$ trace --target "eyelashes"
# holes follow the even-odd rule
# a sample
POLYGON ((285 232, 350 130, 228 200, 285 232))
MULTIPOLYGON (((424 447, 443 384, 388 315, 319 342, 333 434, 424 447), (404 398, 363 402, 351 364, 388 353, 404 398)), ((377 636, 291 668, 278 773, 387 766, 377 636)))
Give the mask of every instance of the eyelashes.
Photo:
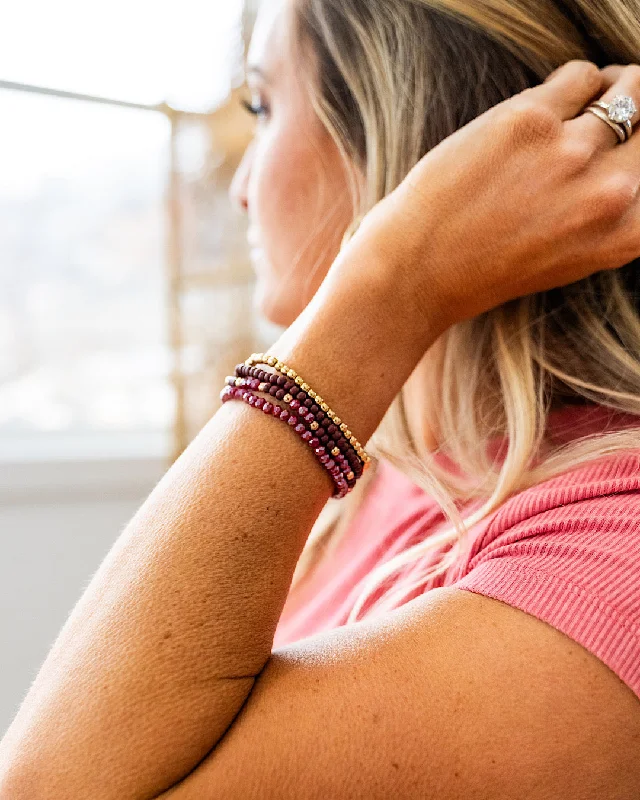
POLYGON ((253 116, 258 117, 258 118, 267 115, 269 110, 267 106, 263 104, 255 105, 242 98, 240 101, 241 106, 249 113, 253 116))

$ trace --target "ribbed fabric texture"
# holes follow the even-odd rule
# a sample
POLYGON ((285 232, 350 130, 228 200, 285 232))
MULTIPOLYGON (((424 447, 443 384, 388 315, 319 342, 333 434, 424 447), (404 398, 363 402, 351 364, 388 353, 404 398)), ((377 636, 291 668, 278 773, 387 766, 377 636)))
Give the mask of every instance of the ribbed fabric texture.
MULTIPOLYGON (((471 532, 468 551, 447 573, 406 598, 403 602, 443 584, 492 597, 545 621, 587 649, 609 667, 640 699, 640 451, 607 457, 517 494, 471 532)), ((276 632, 275 647, 343 625, 366 577, 375 566, 431 534, 443 518, 434 501, 387 462, 381 463, 371 492, 339 547, 319 568, 308 583, 288 600, 276 632)), ((397 576, 397 586, 411 578, 410 572, 397 576)))

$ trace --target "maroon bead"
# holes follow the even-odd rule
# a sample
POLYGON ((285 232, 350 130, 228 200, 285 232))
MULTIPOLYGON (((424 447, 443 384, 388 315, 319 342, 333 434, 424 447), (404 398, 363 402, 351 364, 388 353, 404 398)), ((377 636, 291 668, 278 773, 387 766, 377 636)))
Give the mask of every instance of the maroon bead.
POLYGON ((306 430, 304 426, 305 425, 299 424, 293 429, 298 433, 300 434, 302 433, 306 430))
POLYGON ((326 465, 327 463, 330 459, 328 455, 324 454, 323 454, 319 456, 319 460, 322 461, 320 462, 326 465))
POLYGON ((307 398, 304 402, 304 405, 308 408, 306 409, 311 409, 311 408, 314 404, 313 400, 311 398, 307 398))
POLYGON ((271 386, 268 391, 269 394, 274 397, 276 396, 278 391, 277 387, 273 386, 271 386))
POLYGON ((288 424, 293 427, 294 426, 297 424, 297 420, 295 415, 291 414, 288 420, 288 424))
POLYGON ((304 418, 306 414, 306 410, 304 406, 298 406, 295 410, 299 417, 304 418))
POLYGON ((262 397, 258 397, 255 402, 255 407, 260 408, 264 407, 265 401, 262 397))
POLYGON ((289 417, 289 412, 285 409, 283 409, 280 414, 280 418, 284 421, 288 421, 289 417))
POLYGON ((302 439, 308 442, 311 438, 312 440, 312 433, 309 431, 305 431, 302 435, 302 439))
POLYGON ((309 423, 313 423, 315 420, 315 416, 312 414, 306 414, 304 417, 305 421, 309 423))
POLYGON ((300 406, 299 400, 293 399, 289 404, 291 408, 296 409, 300 406))
POLYGON ((268 414, 270 414, 272 410, 273 407, 271 403, 267 402, 265 402, 263 406, 263 411, 268 414))
POLYGON ((332 459, 328 460, 330 461, 325 462, 328 469, 330 469, 334 467, 335 465, 335 461, 332 459))
POLYGON ((298 385, 294 383, 292 385, 289 381, 289 385, 285 386, 286 391, 294 397, 297 397, 301 391, 298 385))
POLYGON ((281 387, 284 386, 287 381, 287 379, 284 375, 279 375, 277 381, 277 385, 281 387))
POLYGON ((316 436, 309 441, 310 446, 316 448, 320 446, 320 441, 316 436))
POLYGON ((308 398, 308 396, 304 391, 300 390, 299 391, 296 396, 300 403, 305 403, 308 398))
POLYGON ((274 404, 272 410, 272 414, 274 417, 278 417, 282 414, 282 409, 276 404, 274 404))
POLYGON ((323 446, 319 446, 315 451, 317 455, 321 455, 326 453, 326 449, 323 446))
POLYGON ((281 389, 276 392, 275 397, 280 400, 282 400, 284 397, 286 393, 284 390, 281 389))

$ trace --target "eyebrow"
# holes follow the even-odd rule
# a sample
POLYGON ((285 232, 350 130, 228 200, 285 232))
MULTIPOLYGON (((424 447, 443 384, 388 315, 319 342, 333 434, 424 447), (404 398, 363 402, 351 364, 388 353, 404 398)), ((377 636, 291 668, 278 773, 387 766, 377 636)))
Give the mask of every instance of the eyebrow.
POLYGON ((262 78, 263 81, 268 84, 272 82, 268 74, 259 66, 255 64, 249 64, 246 68, 246 75, 257 75, 262 78))

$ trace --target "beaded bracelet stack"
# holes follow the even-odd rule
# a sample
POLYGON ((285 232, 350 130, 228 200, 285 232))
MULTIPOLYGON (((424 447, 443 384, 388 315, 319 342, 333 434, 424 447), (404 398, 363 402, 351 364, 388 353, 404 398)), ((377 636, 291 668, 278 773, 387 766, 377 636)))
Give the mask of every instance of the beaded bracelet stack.
POLYGON ((364 472, 370 465, 370 457, 342 420, 335 414, 318 394, 292 369, 275 357, 262 354, 253 354, 244 362, 236 366, 235 375, 226 377, 226 385, 220 396, 223 403, 237 398, 287 424, 310 446, 318 461, 329 473, 335 485, 333 496, 340 499, 350 492, 364 472), (257 368, 255 364, 264 364, 274 368, 276 373, 257 368), (266 394, 266 398, 260 397, 256 391, 266 394), (279 405, 276 400, 285 404, 288 408, 279 405))

